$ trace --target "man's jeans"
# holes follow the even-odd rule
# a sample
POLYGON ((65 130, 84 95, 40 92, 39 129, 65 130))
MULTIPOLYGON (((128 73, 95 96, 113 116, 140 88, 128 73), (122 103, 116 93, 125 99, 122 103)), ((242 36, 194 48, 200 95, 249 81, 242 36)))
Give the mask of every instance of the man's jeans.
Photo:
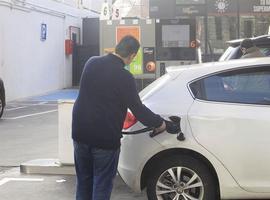
POLYGON ((87 145, 73 141, 74 147, 75 166, 77 177, 77 183, 76 200, 109 200, 112 190, 113 184, 113 180, 116 174, 119 157, 120 150, 106 150, 104 149, 92 148, 87 145))

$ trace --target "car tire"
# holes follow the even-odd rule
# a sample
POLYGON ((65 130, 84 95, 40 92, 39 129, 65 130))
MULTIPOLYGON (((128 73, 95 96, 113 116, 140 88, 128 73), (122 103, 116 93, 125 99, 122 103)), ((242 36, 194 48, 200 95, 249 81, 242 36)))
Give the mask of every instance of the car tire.
POLYGON ((153 173, 149 177, 147 181, 147 195, 149 200, 184 200, 188 199, 209 200, 215 200, 219 199, 217 185, 213 176, 209 169, 205 164, 198 160, 190 156, 186 156, 172 156, 160 161, 153 173))
POLYGON ((0 119, 2 117, 4 110, 4 102, 2 98, 0 96, 0 119))

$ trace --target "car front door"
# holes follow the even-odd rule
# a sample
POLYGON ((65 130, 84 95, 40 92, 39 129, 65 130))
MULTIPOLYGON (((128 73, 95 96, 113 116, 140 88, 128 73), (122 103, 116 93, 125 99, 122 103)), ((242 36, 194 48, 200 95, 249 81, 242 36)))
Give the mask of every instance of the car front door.
POLYGON ((259 66, 250 68, 240 69, 228 72, 212 75, 190 84, 190 87, 196 99, 189 112, 189 122, 194 136, 198 142, 219 159, 230 172, 242 188, 251 192, 270 192, 270 111, 270 66, 259 66))

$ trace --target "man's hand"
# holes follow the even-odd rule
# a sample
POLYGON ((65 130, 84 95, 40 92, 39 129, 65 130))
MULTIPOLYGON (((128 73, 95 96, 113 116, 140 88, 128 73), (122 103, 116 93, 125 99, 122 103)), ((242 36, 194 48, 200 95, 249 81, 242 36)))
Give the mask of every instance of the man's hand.
POLYGON ((160 127, 154 129, 153 132, 150 133, 150 137, 154 137, 159 134, 165 131, 166 129, 166 124, 164 120, 162 124, 160 127))
POLYGON ((160 127, 154 129, 155 132, 160 133, 166 130, 166 125, 165 121, 163 121, 160 127))

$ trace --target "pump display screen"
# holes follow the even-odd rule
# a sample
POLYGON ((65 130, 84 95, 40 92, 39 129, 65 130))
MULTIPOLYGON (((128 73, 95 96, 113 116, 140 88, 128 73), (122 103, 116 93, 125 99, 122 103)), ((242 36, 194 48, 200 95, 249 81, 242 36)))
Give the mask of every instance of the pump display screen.
POLYGON ((172 48, 185 47, 189 47, 190 43, 190 25, 162 25, 162 47, 167 48, 172 48))
POLYGON ((161 61, 178 60, 196 60, 196 49, 194 45, 192 45, 196 40, 196 19, 161 19, 156 21, 156 59, 161 61))

